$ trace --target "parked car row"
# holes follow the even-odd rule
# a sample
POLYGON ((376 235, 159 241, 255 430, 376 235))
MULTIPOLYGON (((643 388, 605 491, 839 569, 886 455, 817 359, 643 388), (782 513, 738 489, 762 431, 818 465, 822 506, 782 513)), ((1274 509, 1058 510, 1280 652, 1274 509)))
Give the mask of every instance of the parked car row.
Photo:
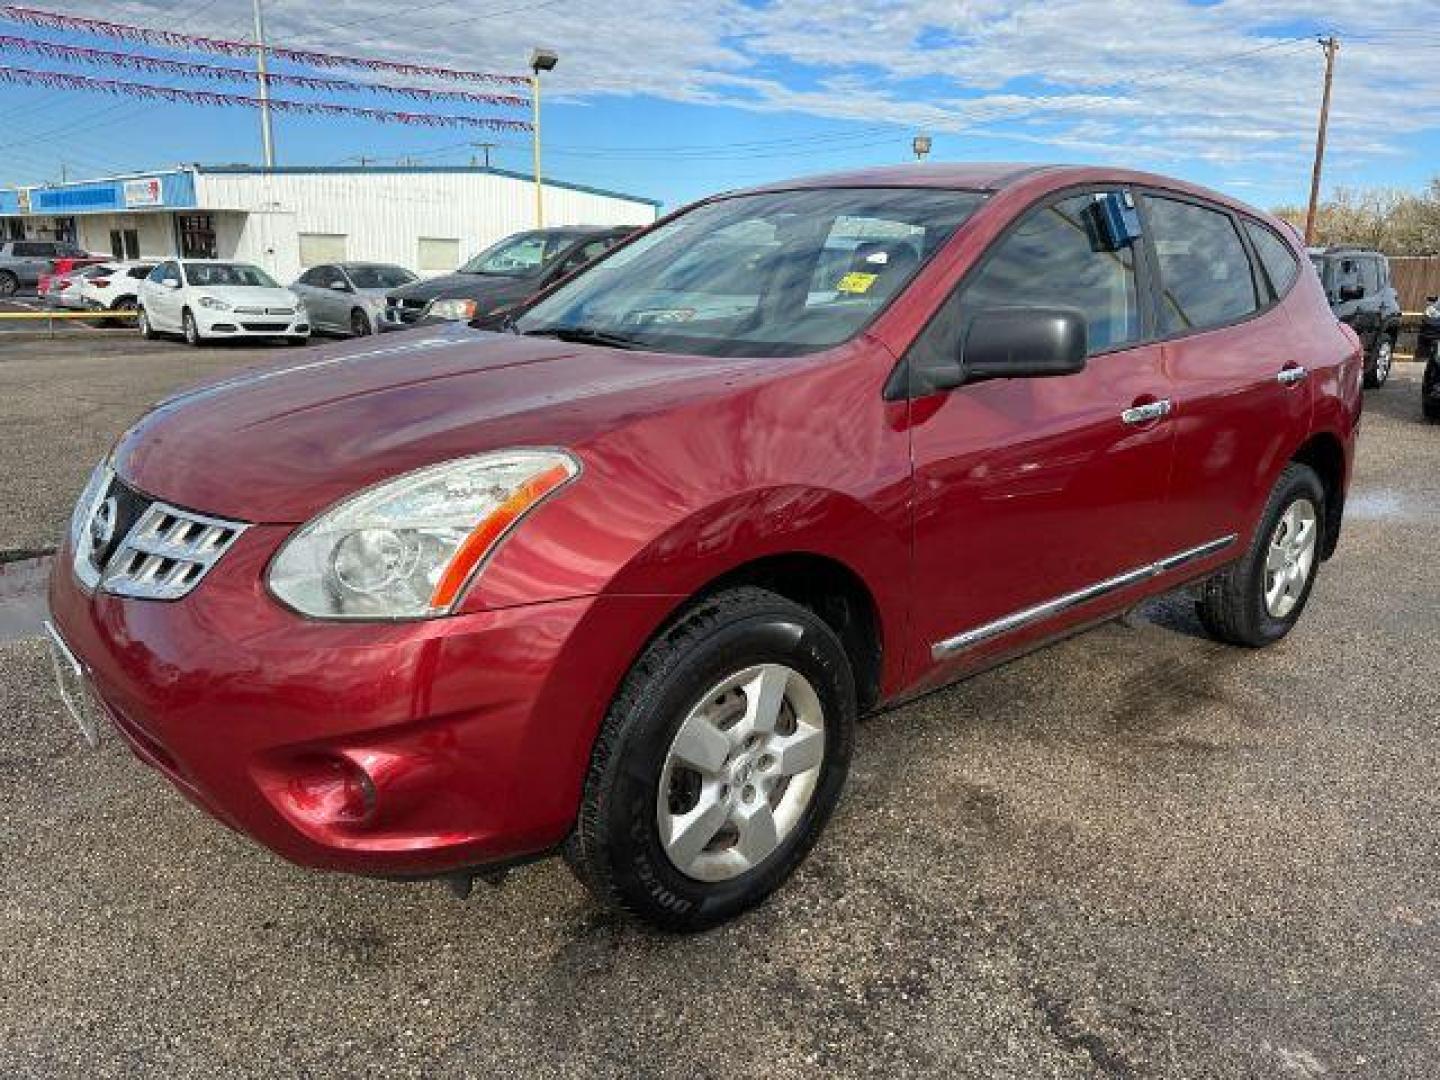
POLYGON ((0 240, 0 298, 12 296, 23 289, 43 290, 48 285, 50 277, 58 272, 62 274, 86 265, 104 261, 104 256, 92 254, 68 242, 47 240, 0 240))

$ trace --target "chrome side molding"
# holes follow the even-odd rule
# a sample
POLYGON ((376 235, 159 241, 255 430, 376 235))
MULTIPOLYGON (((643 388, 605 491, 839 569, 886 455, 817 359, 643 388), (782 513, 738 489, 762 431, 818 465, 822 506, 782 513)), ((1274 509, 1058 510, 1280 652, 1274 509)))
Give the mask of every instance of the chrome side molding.
POLYGON ((1014 613, 936 643, 932 647, 932 659, 940 660, 999 636, 1049 618, 1123 588, 1178 569, 1189 563, 1219 552, 1234 543, 1238 536, 1232 534, 1166 557, 1032 607, 1014 613))

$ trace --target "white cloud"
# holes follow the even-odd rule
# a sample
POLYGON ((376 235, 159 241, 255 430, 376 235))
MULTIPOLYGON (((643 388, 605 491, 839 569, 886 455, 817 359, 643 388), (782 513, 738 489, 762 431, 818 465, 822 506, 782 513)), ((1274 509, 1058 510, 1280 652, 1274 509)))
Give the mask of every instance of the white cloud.
MULTIPOLYGON (((1037 148, 1035 156, 1103 157, 1157 167, 1190 161, 1258 169, 1298 169, 1310 153, 1319 98, 1321 55, 1313 40, 1284 43, 1308 28, 1327 27, 1355 40, 1341 48, 1331 142, 1337 154, 1399 153, 1412 133, 1434 125, 1440 115, 1440 55, 1433 47, 1406 59, 1403 38, 1361 42, 1379 28, 1427 28, 1434 16, 1433 0, 1390 0, 1382 4, 1342 0, 1225 0, 1208 6, 1179 0, 908 0, 839 5, 832 0, 627 0, 475 0, 397 5, 391 0, 352 0, 342 5, 273 0, 268 23, 275 40, 317 48, 479 68, 520 69, 534 43, 555 47, 563 56, 550 86, 571 100, 598 103, 617 95, 649 95, 665 99, 990 137, 1003 132, 1037 148)), ((184 24, 186 9, 169 0, 79 0, 66 10, 153 25, 184 24)), ((247 31, 249 4, 227 4, 207 16, 235 37, 247 31)), ((655 145, 644 131, 596 137, 595 144, 655 145)))

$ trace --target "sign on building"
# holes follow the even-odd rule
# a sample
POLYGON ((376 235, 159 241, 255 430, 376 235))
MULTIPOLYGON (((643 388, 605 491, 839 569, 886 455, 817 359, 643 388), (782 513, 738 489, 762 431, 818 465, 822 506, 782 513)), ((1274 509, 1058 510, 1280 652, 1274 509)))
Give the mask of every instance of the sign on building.
POLYGON ((164 204, 162 184, 160 178, 152 177, 142 179, 128 180, 124 182, 124 203, 127 208, 160 206, 164 204))

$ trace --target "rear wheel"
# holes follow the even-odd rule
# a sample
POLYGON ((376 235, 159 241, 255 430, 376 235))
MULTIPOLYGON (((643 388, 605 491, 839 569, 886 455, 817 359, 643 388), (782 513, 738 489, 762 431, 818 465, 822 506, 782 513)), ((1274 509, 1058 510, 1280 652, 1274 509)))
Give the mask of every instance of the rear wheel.
POLYGON ((1305 607, 1319 567, 1324 527, 1325 491, 1316 473, 1307 466, 1293 462, 1281 473, 1246 556, 1202 585, 1197 607, 1201 623, 1212 637, 1230 644, 1259 648, 1277 641, 1290 631, 1305 607))
POLYGON ((1382 387, 1387 381, 1393 365, 1393 359, 1394 339, 1387 335, 1381 337, 1375 349, 1375 353, 1371 364, 1367 368, 1365 378, 1365 387, 1374 389, 1382 387))
POLYGON ((742 588, 716 595, 693 608, 652 643, 631 671, 609 711, 596 742, 576 827, 563 852, 569 865, 597 898, 665 930, 692 931, 715 925, 758 904, 788 877, 809 852, 836 804, 848 770, 857 705, 853 676, 845 650, 830 627, 809 610, 764 589, 742 588))
POLYGON ((352 311, 350 318, 350 327, 352 335, 358 337, 368 336, 374 331, 369 318, 363 310, 357 308, 352 311))
POLYGON ((0 297, 7 297, 12 296, 18 291, 19 285, 18 279, 16 275, 8 271, 0 271, 0 297))

